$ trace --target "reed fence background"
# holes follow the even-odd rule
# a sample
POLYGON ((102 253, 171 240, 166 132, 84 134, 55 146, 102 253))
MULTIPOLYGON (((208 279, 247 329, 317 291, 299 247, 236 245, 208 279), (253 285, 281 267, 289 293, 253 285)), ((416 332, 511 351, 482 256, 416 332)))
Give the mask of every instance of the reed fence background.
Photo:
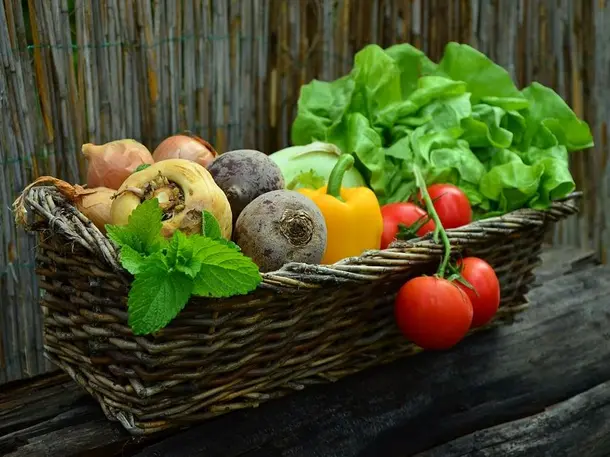
POLYGON ((573 173, 586 198, 582 215, 559 226, 553 242, 596 249, 604 262, 609 239, 606 229, 608 213, 607 125, 610 107, 610 9, 606 0, 114 0, 0 0, 0 383, 38 374, 50 368, 43 356, 34 262, 34 239, 14 227, 10 204, 27 183, 37 176, 49 173, 71 182, 81 182, 85 165, 80 154, 80 144, 132 137, 154 148, 161 139, 181 129, 190 129, 215 144, 220 151, 238 147, 254 147, 269 153, 289 144, 289 127, 294 115, 300 86, 313 78, 332 79, 349 72, 354 53, 372 41, 383 46, 409 41, 438 60, 447 41, 468 42, 505 67, 522 87, 534 79, 554 88, 592 125, 596 140, 596 150, 573 154, 573 173))

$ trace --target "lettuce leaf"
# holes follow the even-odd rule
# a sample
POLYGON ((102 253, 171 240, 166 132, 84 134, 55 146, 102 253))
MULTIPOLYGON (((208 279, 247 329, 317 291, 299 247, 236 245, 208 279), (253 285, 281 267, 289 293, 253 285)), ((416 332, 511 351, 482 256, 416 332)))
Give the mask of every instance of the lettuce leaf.
POLYGON ((326 138, 329 132, 339 125, 348 111, 355 85, 349 75, 332 82, 327 82, 315 80, 302 87, 297 105, 298 114, 291 128, 292 142, 296 145, 310 144, 316 138, 326 138))
POLYGON ((530 102, 529 108, 525 111, 526 129, 523 145, 527 147, 534 145, 540 147, 547 147, 559 145, 565 146, 570 152, 589 148, 593 146, 592 134, 587 123, 579 119, 563 99, 553 90, 535 82, 523 90, 523 94, 530 102))
POLYGON ((368 45, 356 54, 352 72, 332 82, 313 81, 302 88, 291 133, 292 142, 297 146, 318 140, 333 143, 345 152, 354 155, 357 167, 382 204, 406 200, 416 188, 411 166, 416 163, 424 172, 428 183, 447 182, 461 187, 468 196, 478 217, 486 217, 523 207, 546 208, 552 200, 563 197, 574 190, 575 185, 569 169, 569 152, 593 147, 593 140, 589 126, 575 114, 563 99, 550 88, 535 82, 521 91, 517 88, 507 71, 480 52, 465 44, 448 43, 441 60, 435 64, 421 51, 409 44, 400 44, 384 49, 377 45, 368 45))
POLYGON ((482 53, 467 45, 451 42, 446 45, 443 57, 439 63, 438 70, 451 79, 466 82, 468 91, 472 93, 472 103, 485 103, 505 109, 518 110, 526 108, 529 104, 527 99, 516 87, 507 71, 489 59, 482 53))

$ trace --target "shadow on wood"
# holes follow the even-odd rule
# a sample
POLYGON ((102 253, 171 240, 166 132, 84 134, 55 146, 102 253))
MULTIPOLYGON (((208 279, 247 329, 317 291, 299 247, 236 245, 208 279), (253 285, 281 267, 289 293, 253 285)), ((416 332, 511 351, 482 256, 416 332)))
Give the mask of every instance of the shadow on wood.
POLYGON ((414 457, 472 457, 491 456, 514 457, 530 457, 534 455, 560 457, 571 457, 580 455, 588 457, 607 457, 610 453, 610 382, 606 382, 559 404, 551 406, 541 413, 534 416, 476 432, 426 452, 421 453, 414 457))

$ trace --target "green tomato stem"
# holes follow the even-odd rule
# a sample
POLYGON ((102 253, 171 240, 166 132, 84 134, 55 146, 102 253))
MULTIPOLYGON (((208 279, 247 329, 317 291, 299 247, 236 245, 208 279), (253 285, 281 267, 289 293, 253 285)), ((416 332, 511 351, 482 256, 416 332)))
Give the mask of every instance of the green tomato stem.
POLYGON ((339 199, 341 198, 340 193, 343 179, 346 172, 348 170, 352 167, 354 163, 354 157, 350 154, 342 154, 339 158, 337 162, 331 172, 328 181, 327 190, 327 194, 339 199))
POLYGON ((449 263, 451 252, 451 245, 445 230, 435 209, 431 198, 427 190, 426 183, 421 171, 417 165, 413 165, 413 172, 415 176, 416 184, 420 191, 424 200, 429 215, 435 223, 435 229, 433 235, 436 242, 438 241, 439 234, 445 249, 442 261, 437 272, 438 276, 443 277, 449 263))

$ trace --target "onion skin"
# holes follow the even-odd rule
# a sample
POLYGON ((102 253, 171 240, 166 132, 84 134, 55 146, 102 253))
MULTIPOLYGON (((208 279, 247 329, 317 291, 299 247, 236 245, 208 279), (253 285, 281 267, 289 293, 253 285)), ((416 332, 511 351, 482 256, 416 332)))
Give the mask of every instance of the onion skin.
POLYGON ((216 158, 218 154, 211 144, 196 135, 188 134, 178 134, 167 138, 160 143, 154 151, 152 155, 155 162, 158 162, 170 159, 183 159, 192 161, 206 168, 216 158))
POLYGON ((149 150, 142 144, 132 139, 124 139, 109 142, 104 144, 98 145, 91 143, 87 143, 82 146, 82 152, 88 160, 87 183, 88 188, 104 187, 117 190, 129 175, 134 172, 137 167, 143 164, 153 164, 154 160, 149 150))
POLYGON ((50 176, 41 176, 25 188, 16 200, 13 205, 16 214, 15 219, 18 224, 25 225, 26 221, 25 207, 23 200, 28 190, 36 186, 51 185, 55 187, 62 196, 71 203, 103 233, 106 233, 105 224, 110 223, 110 212, 112 201, 115 191, 112 189, 102 187, 90 189, 77 185, 73 185, 60 179, 50 176))
POLYGON ((79 186, 77 186, 77 197, 75 203, 77 209, 93 223, 102 233, 106 233, 105 225, 111 223, 111 207, 115 190, 104 187, 78 190, 79 186))
POLYGON ((232 214, 228 199, 207 170, 197 163, 184 159, 168 159, 157 163, 128 177, 119 188, 111 207, 111 220, 113 225, 126 225, 132 211, 141 203, 143 194, 147 192, 149 183, 161 176, 177 186, 182 192, 184 198, 183 209, 178 210, 163 223, 162 234, 167 238, 171 237, 175 231, 179 230, 188 235, 202 232, 202 213, 204 209, 213 214, 218 221, 221 231, 221 235, 227 239, 231 239, 232 229, 232 214))

